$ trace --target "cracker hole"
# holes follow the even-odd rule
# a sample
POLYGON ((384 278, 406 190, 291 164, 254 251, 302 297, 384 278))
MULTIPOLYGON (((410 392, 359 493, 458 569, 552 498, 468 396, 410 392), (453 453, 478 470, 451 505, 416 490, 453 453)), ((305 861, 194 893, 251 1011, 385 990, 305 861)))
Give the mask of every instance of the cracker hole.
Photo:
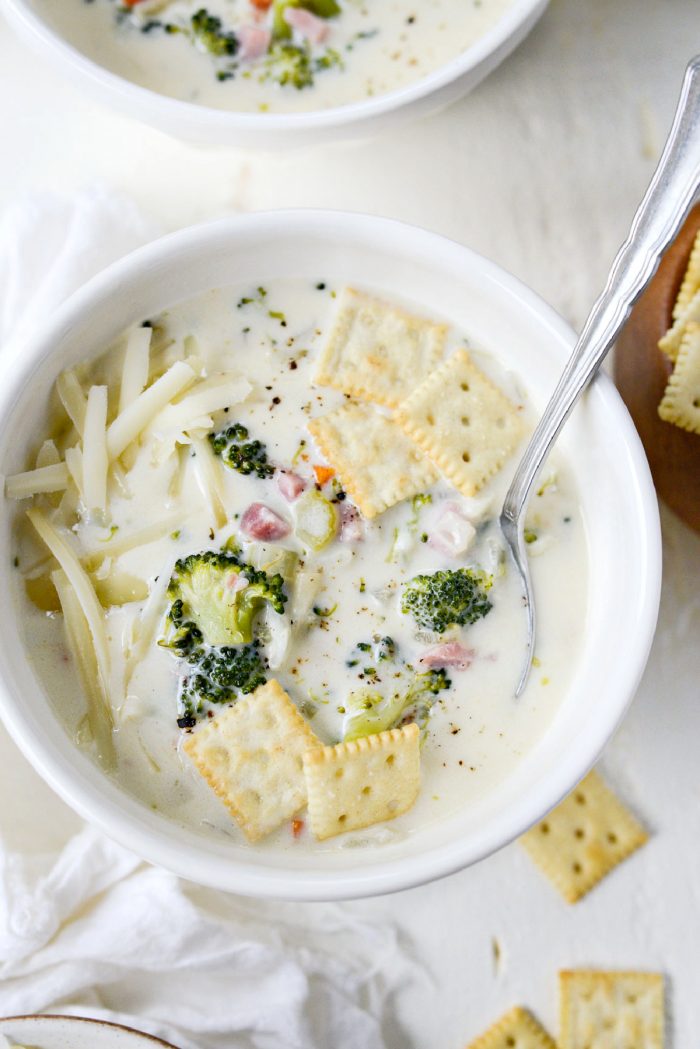
POLYGON ((464 416, 461 419, 461 424, 465 427, 470 425, 470 420, 468 417, 464 416))
POLYGON ((638 999, 638 995, 634 994, 631 993, 627 995, 627 999, 628 1003, 632 1004, 636 1004, 638 999))
POLYGON ((575 802, 580 805, 586 805, 586 799, 584 794, 578 791, 575 796, 575 802))
POLYGON ((545 823, 542 823, 540 827, 541 833, 547 835, 550 831, 550 827, 548 823, 544 822, 545 823))
POLYGON ((700 408, 700 399, 694 399, 693 403, 693 407, 697 409, 700 408))
POLYGON ((338 768, 335 772, 335 777, 336 779, 340 779, 342 778, 344 774, 344 770, 342 768, 338 768))
POLYGON ((347 819, 347 815, 345 814, 341 814, 338 818, 338 822, 339 824, 343 824, 347 819))
POLYGON ((469 384, 463 381, 460 385, 462 391, 467 392, 469 391, 469 384))
POLYGON ((426 417, 426 421, 430 426, 434 426, 435 425, 435 421, 434 417, 432 413, 428 413, 426 417))
POLYGON ((371 792, 371 787, 369 786, 365 786, 362 790, 362 794, 366 796, 368 796, 371 792))
POLYGON ((466 451, 462 453, 462 461, 466 463, 468 463, 471 461, 471 457, 469 452, 466 451))
POLYGON ((574 834, 577 839, 581 839, 583 838, 585 833, 583 829, 581 828, 576 828, 574 832, 574 834))
POLYGON ((613 832, 609 832, 607 835, 607 841, 613 845, 618 843, 618 839, 617 835, 613 832))
POLYGON ((393 765, 395 761, 395 756, 392 754, 390 754, 386 757, 385 762, 387 766, 391 766, 393 765))
POLYGON ((514 1037, 510 1035, 508 1035, 505 1042, 506 1046, 510 1049, 516 1046, 516 1041, 514 1037))
POLYGON ((582 869, 581 865, 577 862, 572 863, 572 870, 575 874, 579 874, 582 873, 582 869))

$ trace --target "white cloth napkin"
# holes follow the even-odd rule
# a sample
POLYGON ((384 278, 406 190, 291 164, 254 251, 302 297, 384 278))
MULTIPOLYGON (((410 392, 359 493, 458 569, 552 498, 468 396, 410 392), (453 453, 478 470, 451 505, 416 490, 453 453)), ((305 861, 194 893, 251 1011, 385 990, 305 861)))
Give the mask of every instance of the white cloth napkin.
MULTIPOLYGON (((360 918, 361 907, 346 905, 291 905, 244 900, 196 887, 147 864, 87 827, 58 855, 30 858, 8 852, 0 839, 0 1015, 63 1012, 117 1020, 161 1036, 183 1049, 391 1049, 407 1045, 394 1023, 392 1001, 396 992, 423 975, 393 926, 360 918)), ((82 282, 117 257, 153 237, 154 231, 130 202, 98 187, 68 199, 50 195, 23 199, 0 219, 0 369, 4 355, 19 352, 31 328, 82 282)))

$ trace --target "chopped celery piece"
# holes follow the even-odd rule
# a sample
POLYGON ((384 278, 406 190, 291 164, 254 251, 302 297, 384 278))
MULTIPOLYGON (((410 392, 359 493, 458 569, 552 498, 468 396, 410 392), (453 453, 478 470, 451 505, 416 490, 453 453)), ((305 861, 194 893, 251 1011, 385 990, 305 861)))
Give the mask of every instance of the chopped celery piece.
POLYGON ((296 526, 295 530, 298 537, 306 546, 315 551, 319 551, 325 548, 336 536, 338 525, 338 517, 335 505, 316 490, 309 490, 296 502, 296 526))

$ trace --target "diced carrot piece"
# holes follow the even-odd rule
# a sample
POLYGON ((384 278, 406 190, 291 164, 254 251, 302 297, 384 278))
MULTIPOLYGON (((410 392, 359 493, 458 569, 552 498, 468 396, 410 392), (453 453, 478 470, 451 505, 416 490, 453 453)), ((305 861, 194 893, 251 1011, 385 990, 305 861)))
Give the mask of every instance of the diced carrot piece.
POLYGON ((297 840, 300 836, 304 827, 304 820, 293 819, 291 824, 293 837, 297 840))
POLYGON ((272 4, 273 0, 250 0, 252 6, 260 10, 267 10, 272 4))
POLYGON ((314 465, 313 468, 318 484, 324 485, 333 478, 335 474, 335 470, 329 467, 320 465, 314 465))

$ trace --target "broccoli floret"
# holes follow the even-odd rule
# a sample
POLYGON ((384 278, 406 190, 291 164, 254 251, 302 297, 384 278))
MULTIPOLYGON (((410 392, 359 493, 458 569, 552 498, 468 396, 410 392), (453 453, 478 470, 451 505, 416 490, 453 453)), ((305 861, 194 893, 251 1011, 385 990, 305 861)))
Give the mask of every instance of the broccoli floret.
POLYGON ((481 571, 465 568, 454 570, 441 570, 430 575, 418 575, 405 584, 401 601, 401 612, 412 615, 418 625, 441 634, 450 626, 471 624, 488 614, 493 605, 486 595, 492 584, 492 578, 481 571))
POLYGON ((265 81, 273 80, 282 86, 291 86, 299 90, 310 87, 314 84, 316 73, 336 67, 343 68, 344 64, 342 55, 334 49, 327 49, 319 55, 315 56, 309 44, 300 46, 282 38, 277 38, 268 53, 260 80, 265 81))
POLYGON ((246 475, 254 473, 261 478, 268 478, 274 474, 275 467, 268 462, 266 447, 261 441, 257 440, 248 441, 249 432, 245 426, 237 423, 218 433, 209 434, 208 439, 215 454, 221 457, 225 464, 240 473, 246 475))
POLYGON ((444 668, 427 670, 416 675, 404 697, 404 706, 400 717, 393 727, 399 727, 412 722, 417 723, 424 732, 436 697, 441 691, 451 688, 452 681, 448 678, 444 668))
POLYGON ((187 659, 193 670, 181 681, 180 702, 187 718, 200 713, 204 702, 219 704, 234 701, 239 694, 248 694, 266 682, 265 666, 257 645, 253 644, 237 647, 225 646, 208 650, 203 648, 192 653, 187 659))
POLYGON ((282 576, 278 574, 269 577, 265 571, 256 569, 242 561, 236 554, 225 551, 203 551, 176 561, 167 592, 172 602, 167 615, 168 629, 159 643, 186 657, 202 645, 219 646, 248 644, 252 641, 254 618, 268 602, 277 613, 283 613, 286 600, 282 576))
POLYGON ((408 705, 428 695, 436 695, 441 691, 450 688, 452 683, 444 668, 435 669, 431 668, 427 671, 416 675, 405 696, 408 705))
POLYGON ((271 47, 266 65, 267 70, 266 79, 273 79, 282 86, 290 85, 299 90, 312 86, 314 82, 314 73, 312 65, 311 53, 309 47, 299 47, 290 43, 277 42, 271 47))
POLYGON ((424 731, 436 697, 441 691, 452 687, 444 669, 432 669, 416 675, 405 693, 396 693, 386 700, 379 692, 369 689, 365 689, 352 693, 347 702, 343 740, 349 741, 415 722, 424 731))
POLYGON ((239 46, 238 37, 231 31, 225 30, 221 19, 209 13, 204 7, 191 16, 191 24, 194 35, 204 48, 214 55, 219 56, 231 56, 236 54, 239 46))

